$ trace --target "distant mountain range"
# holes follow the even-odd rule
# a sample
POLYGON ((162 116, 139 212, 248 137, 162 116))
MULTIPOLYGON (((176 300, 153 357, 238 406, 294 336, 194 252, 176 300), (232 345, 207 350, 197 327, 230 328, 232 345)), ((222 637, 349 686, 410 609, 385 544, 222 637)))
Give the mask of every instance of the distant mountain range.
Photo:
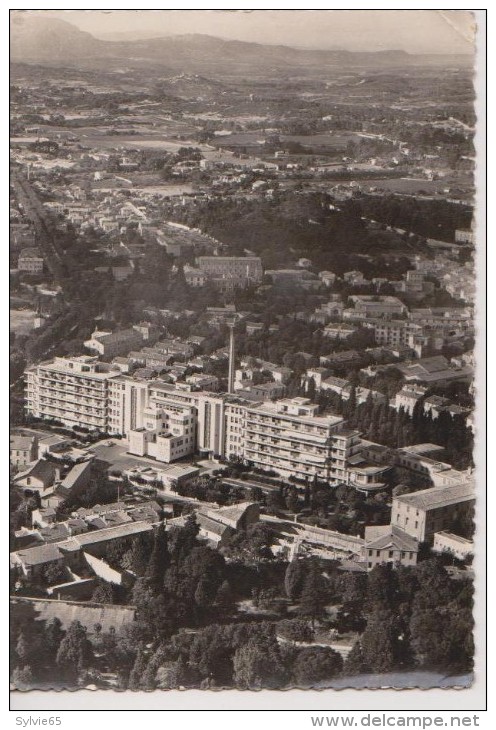
POLYGON ((11 60, 15 62, 44 63, 60 65, 103 66, 113 59, 132 65, 142 65, 150 62, 195 74, 206 69, 228 70, 230 74, 245 73, 248 68, 258 71, 284 70, 289 68, 316 67, 368 67, 387 68, 411 66, 470 66, 473 60, 471 55, 414 55, 401 50, 373 52, 355 52, 340 50, 303 50, 280 45, 276 46, 222 39, 201 34, 129 39, 130 33, 118 34, 115 40, 101 40, 67 22, 59 19, 21 13, 15 13, 11 20, 11 60))

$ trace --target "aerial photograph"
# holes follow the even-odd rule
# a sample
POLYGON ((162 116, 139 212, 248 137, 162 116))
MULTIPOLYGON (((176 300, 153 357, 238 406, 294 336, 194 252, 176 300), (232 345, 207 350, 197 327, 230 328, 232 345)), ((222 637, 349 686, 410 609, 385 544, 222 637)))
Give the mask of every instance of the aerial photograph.
POLYGON ((235 690, 419 688, 470 688, 474 681, 474 545, 476 497, 482 488, 476 449, 476 252, 476 124, 474 77, 477 24, 469 10, 109 10, 10 10, 10 166, 9 261, 10 275, 10 683, 15 694, 32 690, 235 690))

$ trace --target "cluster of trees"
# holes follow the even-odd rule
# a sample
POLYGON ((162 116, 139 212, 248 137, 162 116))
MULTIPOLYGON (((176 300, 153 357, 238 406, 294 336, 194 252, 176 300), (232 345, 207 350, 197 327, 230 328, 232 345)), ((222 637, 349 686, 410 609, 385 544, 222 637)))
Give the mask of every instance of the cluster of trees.
POLYGON ((419 563, 416 567, 393 570, 389 565, 376 566, 368 575, 365 596, 361 595, 359 601, 363 608, 366 626, 347 658, 344 669, 345 675, 367 672, 384 672, 415 667, 440 670, 452 673, 462 673, 471 671, 473 667, 473 589, 471 580, 451 580, 440 560, 433 559, 419 563))
POLYGON ((385 195, 383 196, 365 196, 355 201, 363 215, 391 226, 405 229, 424 237, 450 241, 454 241, 455 230, 469 228, 472 220, 472 210, 467 207, 452 203, 443 199, 435 200, 428 200, 412 197, 405 197, 394 195, 385 195))
POLYGON ((325 408, 329 408, 345 417, 350 427, 356 428, 363 434, 364 438, 393 448, 399 448, 414 443, 435 443, 445 448, 445 460, 457 469, 464 470, 473 465, 473 453, 474 439, 472 430, 467 426, 465 417, 460 414, 452 414, 444 410, 434 419, 430 412, 424 413, 424 397, 418 401, 411 416, 401 408, 397 410, 392 408, 387 401, 382 403, 375 402, 370 394, 365 403, 356 405, 356 388, 352 386, 349 399, 344 402, 338 394, 328 392, 319 394, 318 401, 325 408))
POLYGON ((199 500, 218 504, 221 506, 238 501, 242 501, 245 496, 245 490, 241 489, 235 489, 231 486, 224 484, 218 479, 214 477, 202 476, 177 486, 174 490, 181 496, 194 498, 199 500))
POLYGON ((148 659, 143 653, 138 657, 131 673, 129 687, 134 688, 154 688, 173 689, 181 687, 259 689, 279 689, 292 686, 309 687, 336 676, 342 670, 342 660, 340 655, 329 647, 298 647, 290 643, 277 642, 276 626, 268 622, 247 622, 242 624, 212 625, 195 634, 178 633, 168 645, 159 647, 148 659))
MULTIPOLYGON (((387 672, 419 668, 462 673, 472 670, 473 653, 472 584, 469 578, 451 580, 440 559, 430 559, 410 568, 377 565, 369 574, 342 573, 337 562, 305 557, 289 563, 275 561, 265 552, 272 536, 265 533, 266 525, 256 525, 228 547, 229 560, 197 541, 198 526, 191 517, 184 527, 165 534, 162 526, 152 535, 121 547, 120 561, 137 575, 137 580, 126 601, 137 607, 136 621, 118 631, 102 631, 101 626, 83 627, 77 619, 64 631, 58 619, 47 623, 35 621, 33 606, 16 603, 11 628, 11 664, 13 681, 20 689, 35 686, 79 686, 92 682, 105 685, 102 673, 113 673, 120 688, 141 689, 192 687, 234 687, 246 689, 324 686, 334 677, 366 672, 387 672), (317 630, 322 638, 330 629, 357 639, 345 663, 330 647, 313 645, 317 630), (266 608, 275 618, 258 620, 237 611, 236 600, 250 595, 254 606, 266 608)), ((100 581, 92 600, 102 603, 118 602, 115 589, 100 581)))
POLYGON ((221 198, 199 203, 173 214, 181 216, 181 222, 200 229, 229 244, 234 254, 249 249, 262 257, 264 268, 269 269, 288 265, 288 253, 293 260, 312 252, 312 263, 320 270, 330 269, 339 275, 353 268, 350 258, 356 254, 372 253, 376 256, 394 250, 398 252, 397 240, 392 238, 389 232, 370 232, 362 217, 364 213, 356 201, 347 201, 339 205, 341 210, 330 210, 331 197, 318 193, 299 195, 296 200, 294 193, 278 193, 273 200, 242 200, 238 198, 221 198))
POLYGON ((63 630, 60 620, 56 618, 46 622, 36 620, 36 613, 32 605, 16 603, 11 611, 10 628, 10 663, 12 682, 20 689, 29 689, 34 686, 45 689, 75 686, 79 683, 85 683, 89 675, 89 670, 94 661, 94 651, 87 634, 87 629, 77 620, 72 622, 67 629, 63 630))

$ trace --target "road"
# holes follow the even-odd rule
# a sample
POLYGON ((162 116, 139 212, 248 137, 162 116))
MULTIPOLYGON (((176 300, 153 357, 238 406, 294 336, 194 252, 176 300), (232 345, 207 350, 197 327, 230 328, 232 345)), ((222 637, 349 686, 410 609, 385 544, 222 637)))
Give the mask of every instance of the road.
POLYGON ((14 188, 18 201, 24 212, 35 228, 37 245, 42 251, 45 262, 56 283, 63 289, 65 280, 65 269, 62 256, 55 242, 55 229, 54 225, 29 181, 20 172, 16 171, 11 175, 11 183, 14 188))

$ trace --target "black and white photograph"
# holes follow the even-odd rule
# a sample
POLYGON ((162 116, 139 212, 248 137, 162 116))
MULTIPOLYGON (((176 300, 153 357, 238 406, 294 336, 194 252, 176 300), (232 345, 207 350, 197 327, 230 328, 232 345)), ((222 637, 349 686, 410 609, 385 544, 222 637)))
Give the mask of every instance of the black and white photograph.
POLYGON ((476 168, 485 165, 477 150, 476 55, 479 31, 475 12, 466 10, 47 10, 10 10, 10 187, 9 191, 10 355, 10 688, 14 697, 37 690, 148 692, 189 691, 321 690, 330 698, 339 690, 426 689, 469 690, 477 681, 474 609, 474 581, 485 581, 477 566, 486 476, 475 454, 485 435, 481 376, 481 284, 486 250, 477 198, 476 168))

